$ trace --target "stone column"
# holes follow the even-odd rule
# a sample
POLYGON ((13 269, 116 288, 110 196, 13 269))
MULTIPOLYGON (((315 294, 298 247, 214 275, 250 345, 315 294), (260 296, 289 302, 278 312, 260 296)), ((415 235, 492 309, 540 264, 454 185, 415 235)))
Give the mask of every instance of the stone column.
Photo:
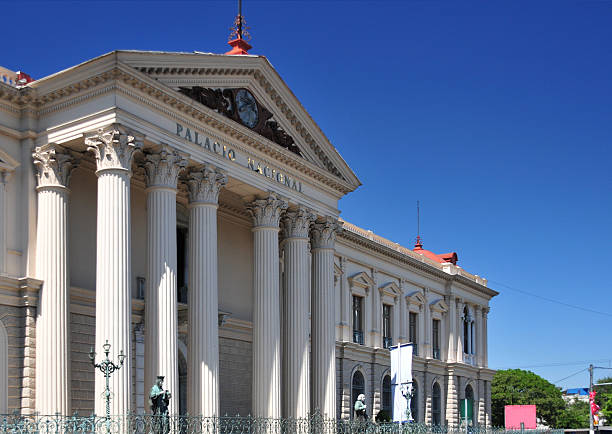
POLYGON ((424 333, 423 352, 422 357, 426 358, 430 358, 433 356, 432 347, 432 320, 428 297, 429 289, 424 288, 423 293, 425 301, 423 308, 424 308, 424 333))
POLYGON ((349 287, 347 271, 347 257, 340 257, 340 264, 342 272, 340 289, 341 311, 341 321, 342 339, 343 341, 352 342, 353 337, 352 334, 352 300, 351 291, 349 287))
POLYGON ((476 306, 475 309, 475 344, 475 348, 476 360, 477 366, 482 366, 483 362, 483 356, 482 358, 483 348, 483 343, 482 336, 483 338, 482 329, 483 329, 482 322, 482 310, 481 306, 476 306))
POLYGON ((370 292, 372 310, 369 314, 371 315, 371 329, 366 331, 370 334, 370 346, 381 348, 383 347, 382 338, 382 308, 381 295, 378 289, 378 281, 377 277, 378 273, 376 269, 372 269, 371 276, 374 283, 373 287, 370 292))
POLYGON ((425 347, 425 308, 423 303, 418 306, 419 311, 417 321, 418 321, 417 338, 417 352, 419 357, 426 358, 425 347))
POLYGON ((37 147, 33 153, 34 163, 38 169, 37 176, 38 208, 36 256, 36 277, 43 281, 39 297, 36 325, 36 410, 43 415, 61 414, 68 415, 72 412, 71 398, 70 339, 70 294, 68 262, 67 218, 69 193, 68 186, 70 174, 75 164, 74 158, 63 148, 53 145, 48 145, 43 147, 37 147))
POLYGON ((464 303, 458 297, 456 301, 457 303, 457 315, 456 319, 458 328, 458 332, 456 338, 457 345, 456 358, 456 362, 463 362, 464 358, 463 357, 464 352, 463 343, 463 336, 464 332, 463 323, 463 315, 464 303))
POLYGON ((191 171, 188 177, 190 215, 189 220, 189 240, 188 319, 189 329, 188 354, 188 380, 187 405, 189 414, 207 417, 219 416, 219 358, 218 335, 218 295, 217 218, 218 198, 220 190, 227 181, 227 175, 209 165, 200 169, 191 171))
POLYGON ((310 409, 310 380, 309 333, 310 329, 309 316, 310 301, 309 296, 309 265, 308 261, 309 235, 310 225, 314 219, 314 215, 307 209, 301 207, 294 211, 288 211, 283 221, 283 226, 285 261, 284 265, 285 291, 285 317, 284 370, 286 376, 283 385, 285 411, 284 417, 295 418, 306 418, 310 409))
POLYGON ((393 344, 408 342, 409 332, 409 304, 406 300, 406 281, 401 278, 399 282, 400 290, 400 298, 398 303, 399 309, 398 315, 399 317, 399 326, 398 341, 393 344))
MULTIPOLYGON (((335 315, 333 286, 334 278, 334 247, 336 235, 341 227, 335 219, 327 217, 324 221, 314 224, 311 232, 312 236, 313 268, 311 304, 312 314, 311 318, 312 336, 312 411, 319 410, 326 418, 336 418, 336 381, 335 358, 335 315)), ((372 289, 373 296, 377 295, 375 289, 372 289)))
POLYGON ((178 174, 187 164, 187 160, 180 154, 164 147, 160 152, 147 154, 144 166, 146 172, 147 198, 147 290, 145 304, 145 389, 152 386, 157 375, 165 376, 164 388, 170 391, 173 397, 170 401, 169 414, 178 414, 178 350, 177 346, 178 332, 176 215, 176 199, 178 174))
POLYGON ((485 387, 484 380, 477 380, 478 388, 478 410, 477 417, 478 425, 484 427, 486 424, 485 416, 486 418, 485 399, 485 387))
POLYGON ((449 311, 447 316, 449 325, 448 351, 447 360, 449 362, 454 362, 456 359, 456 352, 457 330, 457 316, 456 297, 453 293, 449 297, 449 311))
MULTIPOLYGON (((129 133, 121 126, 115 124, 108 128, 100 130, 85 140, 88 150, 94 152, 97 164, 98 189, 97 198, 97 242, 96 265, 96 330, 95 349, 98 355, 102 354, 102 346, 107 340, 111 345, 110 357, 117 362, 120 351, 126 356, 123 367, 111 376, 110 387, 113 394, 111 402, 111 414, 120 415, 126 414, 132 410, 132 382, 131 301, 132 297, 131 284, 131 233, 130 188, 131 166, 134 153, 142 148, 142 141, 129 133)), ((101 374, 96 373, 95 390, 95 413, 102 416, 105 412, 105 401, 99 398, 104 391, 105 381, 101 374)))
POLYGON ((0 273, 6 273, 6 216, 7 212, 6 205, 6 188, 7 180, 10 174, 10 172, 0 166, 0 273))
POLYGON ((483 348, 482 355, 483 359, 482 364, 483 367, 488 367, 488 335, 487 326, 489 307, 485 307, 482 311, 482 330, 483 348))
POLYGON ((259 417, 281 418, 281 402, 280 329, 279 261, 278 238, 280 217, 283 210, 287 209, 288 203, 271 193, 266 199, 256 200, 249 204, 247 208, 253 217, 254 251, 254 274, 253 283, 254 287, 253 324, 253 382, 252 397, 253 415, 259 417))

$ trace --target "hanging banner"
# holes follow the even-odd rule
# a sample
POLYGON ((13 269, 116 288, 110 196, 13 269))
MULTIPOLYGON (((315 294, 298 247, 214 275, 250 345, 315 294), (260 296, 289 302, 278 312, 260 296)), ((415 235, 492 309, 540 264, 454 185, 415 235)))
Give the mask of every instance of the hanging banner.
POLYGON ((412 366, 413 344, 409 343, 390 347, 391 369, 391 378, 393 410, 393 421, 402 423, 413 419, 409 413, 411 399, 413 390, 412 385, 412 366))

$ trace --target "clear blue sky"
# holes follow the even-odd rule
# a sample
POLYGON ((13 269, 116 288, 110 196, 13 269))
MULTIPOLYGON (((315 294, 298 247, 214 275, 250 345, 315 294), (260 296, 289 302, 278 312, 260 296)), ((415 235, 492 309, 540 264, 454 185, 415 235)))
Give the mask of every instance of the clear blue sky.
MULTIPOLYGON (((410 247, 416 235, 415 201, 421 200, 421 230, 426 248, 436 252, 457 251, 463 268, 488 278, 491 287, 502 293, 492 301, 489 319, 489 361, 492 368, 527 367, 554 382, 588 366, 589 359, 607 367, 612 355, 612 284, 609 276, 612 257, 612 1, 244 1, 244 11, 252 36, 253 54, 266 55, 365 185, 340 202, 344 218, 410 247), (521 294, 503 284, 549 299, 602 312, 606 315, 575 309, 521 294)), ((49 2, 0 1, 2 15, 0 65, 41 77, 115 49, 225 52, 229 27, 236 13, 236 1, 49 2)), ((588 385, 586 372, 556 384, 565 387, 588 385)))

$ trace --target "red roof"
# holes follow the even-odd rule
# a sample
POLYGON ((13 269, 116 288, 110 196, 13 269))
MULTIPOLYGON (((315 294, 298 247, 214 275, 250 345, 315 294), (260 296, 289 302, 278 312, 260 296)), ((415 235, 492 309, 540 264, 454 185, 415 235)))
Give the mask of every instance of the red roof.
POLYGON ((451 263, 455 266, 458 260, 458 256, 456 252, 453 252, 441 254, 436 254, 428 250, 423 249, 423 245, 421 241, 420 236, 418 236, 413 251, 426 257, 439 263, 451 263))

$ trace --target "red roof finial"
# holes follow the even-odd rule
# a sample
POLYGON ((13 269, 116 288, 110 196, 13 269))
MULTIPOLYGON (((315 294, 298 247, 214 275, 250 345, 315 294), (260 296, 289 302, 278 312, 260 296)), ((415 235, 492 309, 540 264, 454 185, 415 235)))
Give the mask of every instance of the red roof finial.
POLYGON ((423 250, 423 245, 420 236, 417 236, 415 246, 413 250, 423 250))
POLYGON ((242 1, 239 0, 239 7, 238 14, 234 20, 234 24, 230 29, 231 31, 228 43, 233 49, 225 53, 228 55, 246 55, 247 53, 252 47, 247 41, 251 38, 247 30, 246 22, 242 14, 242 1))

